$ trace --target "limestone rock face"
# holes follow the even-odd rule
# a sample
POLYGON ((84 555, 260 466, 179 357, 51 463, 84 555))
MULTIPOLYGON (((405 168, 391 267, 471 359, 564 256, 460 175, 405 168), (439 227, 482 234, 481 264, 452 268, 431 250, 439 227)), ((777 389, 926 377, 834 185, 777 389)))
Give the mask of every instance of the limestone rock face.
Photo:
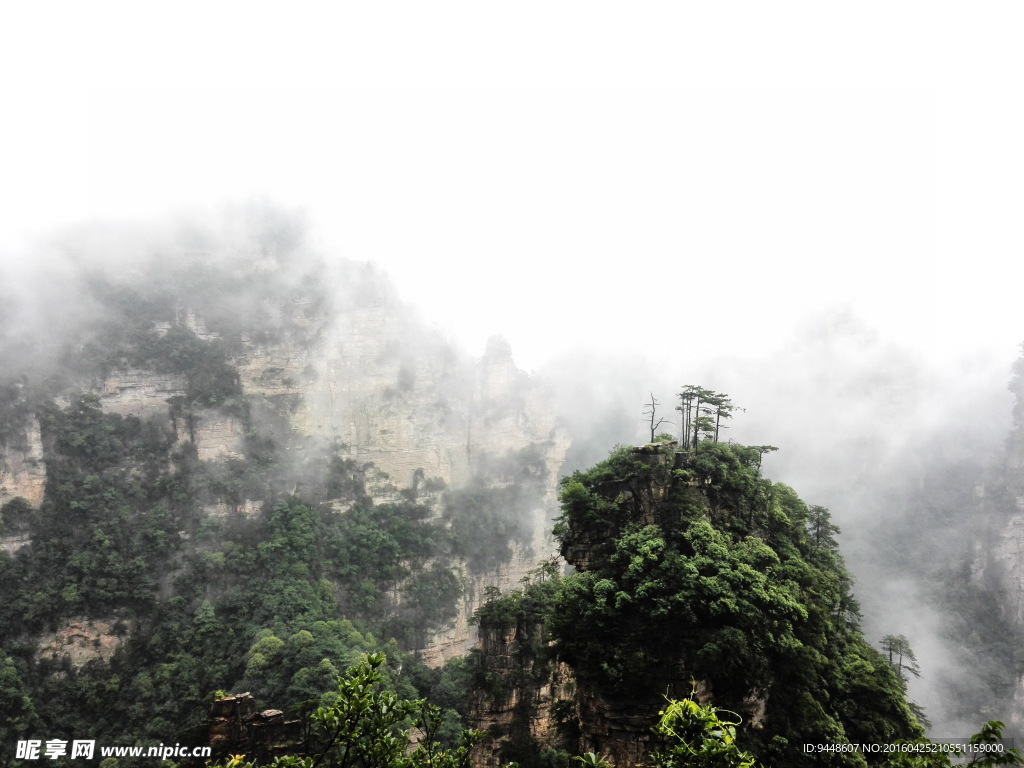
POLYGON ((258 764, 263 764, 279 754, 295 754, 303 746, 303 724, 301 720, 286 720, 281 710, 265 710, 258 713, 255 701, 250 693, 245 693, 216 699, 211 706, 207 727, 207 742, 213 749, 215 759, 221 760, 228 754, 245 754, 256 760, 258 764))
MULTIPOLYGON (((245 338, 233 358, 244 396, 254 404, 254 418, 275 429, 275 441, 298 452, 316 446, 335 448, 348 458, 373 463, 399 487, 410 486, 417 470, 427 478, 440 478, 450 486, 461 486, 473 475, 478 457, 499 455, 531 446, 541 446, 552 475, 556 474, 569 445, 543 389, 517 368, 507 350, 489 349, 480 361, 461 354, 439 335, 407 320, 388 303, 343 308, 312 326, 305 317, 301 299, 292 307, 301 334, 269 343, 245 338)), ((170 399, 185 395, 185 376, 134 369, 114 370, 97 388, 105 411, 170 423, 170 399)), ((191 421, 176 419, 172 426, 179 439, 195 442, 200 459, 237 458, 243 451, 244 428, 240 421, 212 408, 193 410, 191 421)), ((195 328, 206 329, 202 319, 189 309, 180 312, 195 328)))
MULTIPOLYGON (((975 487, 970 522, 969 536, 970 556, 966 564, 972 586, 977 592, 990 598, 994 609, 993 622, 1018 634, 1024 631, 1024 436, 1019 426, 1011 435, 1001 460, 989 469, 984 480, 975 487)), ((987 690, 979 703, 987 712, 998 711, 1000 720, 1006 721, 1010 735, 1024 733, 1024 678, 1014 674, 1012 688, 997 695, 987 690)), ((1024 393, 1018 392, 1018 408, 1024 393)), ((1013 662, 1003 659, 1004 666, 1013 662)))
MULTIPOLYGON (((372 462, 394 487, 410 487, 417 475, 443 480, 448 487, 460 487, 469 481, 489 459, 532 447, 540 453, 547 476, 547 491, 532 515, 534 535, 529 547, 517 547, 511 562, 489 573, 468 576, 458 616, 449 627, 433 635, 420 654, 431 667, 469 651, 475 643, 475 629, 468 620, 482 603, 486 585, 512 589, 556 549, 544 532, 557 507, 557 479, 569 442, 543 389, 515 366, 509 351, 494 341, 480 361, 463 357, 439 336, 411 325, 383 305, 342 311, 326 326, 310 332, 304 344, 251 345, 235 360, 246 396, 283 416, 285 434, 280 435, 298 456, 318 445, 334 447, 342 455, 360 462, 372 462)), ((373 493, 375 502, 387 501, 393 492, 379 483, 373 493)))
POLYGON ((27 546, 31 541, 31 537, 26 533, 21 533, 0 537, 0 551, 4 551, 12 554, 22 547, 27 546))
POLYGON ((14 498, 21 497, 27 500, 32 506, 37 507, 42 502, 46 477, 43 461, 43 447, 38 420, 34 416, 29 418, 21 439, 6 445, 0 443, 0 506, 14 498))
MULTIPOLYGON (((485 589, 490 586, 505 592, 520 587, 520 581, 536 568, 538 563, 538 553, 550 553, 554 548, 543 540, 539 542, 535 539, 533 548, 514 547, 513 559, 507 564, 487 573, 468 576, 466 588, 461 600, 460 610, 454 622, 444 629, 430 636, 427 645, 418 654, 429 667, 441 667, 447 660, 464 655, 477 646, 477 627, 471 624, 470 619, 485 601, 485 589)), ((540 533, 541 521, 536 528, 540 533)))
POLYGON ((474 691, 471 706, 471 726, 487 735, 474 749, 473 764, 479 768, 499 768, 507 762, 503 757, 503 748, 510 743, 534 742, 552 747, 559 743, 557 707, 575 704, 576 683, 569 667, 560 662, 542 666, 533 653, 523 651, 530 641, 530 636, 543 631, 541 626, 519 626, 480 628, 479 646, 483 671, 490 683, 491 690, 478 689, 474 691))
POLYGON ((65 622, 54 632, 43 635, 38 642, 38 657, 55 659, 68 658, 74 667, 79 668, 88 662, 95 660, 108 661, 123 641, 122 637, 114 632, 115 621, 106 619, 89 619, 85 617, 73 617, 65 622))
POLYGON ((155 372, 141 369, 123 369, 113 371, 101 383, 96 394, 100 396, 103 409, 108 412, 115 413, 125 416, 134 416, 143 420, 154 418, 164 419, 168 417, 168 399, 185 395, 186 377, 180 374, 159 374, 155 372))
POLYGON ((189 426, 189 439, 195 443, 199 460, 218 460, 242 457, 244 450, 243 445, 245 429, 239 419, 212 409, 199 409, 192 414, 192 422, 189 426))
MULTIPOLYGON (((999 532, 998 537, 990 555, 992 563, 1002 582, 1005 597, 1004 608, 1018 624, 1024 625, 1024 514, 1018 514, 1010 517, 999 532)), ((1017 498, 1016 508, 1024 512, 1024 498, 1017 498)))
MULTIPOLYGON (((545 492, 530 514, 533 540, 516 548, 512 561, 485 574, 468 574, 457 617, 451 625, 432 635, 421 652, 427 664, 436 665, 471 650, 477 633, 468 620, 483 601, 485 587, 513 588, 525 576, 556 549, 545 533, 557 509, 557 476, 569 444, 543 388, 515 366, 506 342, 494 340, 479 360, 460 353, 440 335, 398 311, 391 298, 363 299, 311 317, 307 303, 300 295, 290 304, 289 332, 273 337, 244 335, 231 346, 230 364, 237 373, 249 416, 212 407, 181 406, 189 387, 186 375, 135 368, 114 369, 93 389, 105 411, 156 423, 179 444, 193 444, 199 460, 217 463, 245 458, 248 438, 254 435, 273 444, 294 470, 295 478, 281 493, 299 491, 305 476, 325 467, 325 456, 334 455, 376 467, 367 489, 376 503, 398 500, 400 490, 423 480, 442 481, 447 488, 460 488, 490 466, 496 459, 530 448, 545 474, 545 492)), ((42 466, 37 424, 30 453, 0 453, 3 485, 14 495, 24 495, 34 504, 41 502, 45 476, 42 466)), ((156 333, 166 334, 174 325, 183 326, 203 340, 220 340, 193 309, 182 307, 174 323, 162 323, 156 333)), ((214 517, 257 514, 264 499, 238 499, 207 505, 206 512, 214 517)), ((16 548, 20 541, 3 541, 4 548, 16 548)), ((419 501, 439 501, 426 491, 419 501)))

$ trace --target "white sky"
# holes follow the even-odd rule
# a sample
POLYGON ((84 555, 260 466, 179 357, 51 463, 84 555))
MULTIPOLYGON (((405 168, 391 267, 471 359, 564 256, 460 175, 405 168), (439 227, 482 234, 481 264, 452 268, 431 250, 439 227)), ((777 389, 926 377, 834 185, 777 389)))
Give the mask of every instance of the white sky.
POLYGON ((507 336, 521 365, 531 369, 571 345, 633 346, 655 355, 678 344, 679 328, 698 318, 702 331, 689 350, 761 351, 782 342, 793 323, 821 308, 849 307, 894 339, 942 354, 989 348, 1005 370, 1024 334, 1020 313, 1024 152, 1023 46, 1020 4, 860 3, 620 4, 614 3, 472 3, 343 5, 173 4, 166 11, 138 3, 44 4, 0 12, 0 259, 23 258, 25 241, 69 220, 147 218, 186 208, 262 197, 307 210, 327 251, 379 263, 395 278, 403 295, 477 354, 492 333, 507 336), (628 318, 650 317, 641 339, 628 318))

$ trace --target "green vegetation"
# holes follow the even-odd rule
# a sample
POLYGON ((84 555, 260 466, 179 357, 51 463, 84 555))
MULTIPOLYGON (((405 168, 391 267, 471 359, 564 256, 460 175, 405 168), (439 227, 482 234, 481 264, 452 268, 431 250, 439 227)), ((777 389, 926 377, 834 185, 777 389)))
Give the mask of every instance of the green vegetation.
POLYGON ((688 698, 676 701, 670 700, 665 708, 659 712, 659 720, 653 731, 660 741, 651 758, 653 765, 659 768, 756 768, 755 758, 738 747, 736 740, 736 728, 740 723, 738 716, 731 720, 722 719, 725 713, 688 698))
POLYGON ((729 419, 737 408, 725 394, 712 391, 696 385, 685 385, 677 396, 680 400, 680 405, 675 408, 682 416, 682 445, 688 448, 697 449, 701 438, 718 442, 724 419, 729 419))
POLYGON ((535 513, 541 507, 548 477, 543 446, 533 445, 523 449, 499 456, 483 454, 476 458, 475 481, 461 489, 447 491, 444 496, 444 518, 450 525, 454 554, 465 561, 472 574, 491 572, 511 559, 514 545, 526 548, 530 545, 536 523, 535 513))
MULTIPOLYGON (((737 738, 738 716, 688 698, 683 700, 669 700, 653 730, 658 742, 650 761, 652 768, 761 768, 754 755, 739 748, 737 738)), ((1024 755, 1017 749, 1005 747, 1002 734, 1004 723, 989 720, 980 731, 969 739, 960 755, 967 758, 966 764, 958 758, 957 764, 991 767, 1024 765, 1024 755)), ((948 768, 954 764, 950 756, 958 756, 954 751, 943 751, 926 739, 921 738, 911 741, 898 741, 891 744, 893 750, 883 756, 882 768, 948 768)), ((833 751, 821 751, 817 755, 823 764, 833 764, 835 755, 845 746, 837 743, 825 745, 833 751)))
MULTIPOLYGON (((454 739, 444 739, 445 719, 442 710, 423 699, 411 700, 387 689, 388 670, 385 654, 368 654, 337 678, 336 688, 309 714, 310 736, 302 754, 278 757, 268 764, 272 768, 421 768, 468 768, 473 748, 483 734, 462 729, 454 739)), ((741 749, 737 739, 738 716, 690 698, 679 700, 668 699, 653 725, 654 746, 648 764, 652 768, 761 768, 754 755, 741 749)), ((1023 765, 1024 761, 1017 749, 999 750, 1002 723, 989 722, 970 741, 976 755, 968 764, 991 767, 1023 765)), ((927 741, 905 742, 908 751, 886 758, 884 768, 944 768, 951 765, 948 754, 914 752, 928 746, 927 741)), ((613 768, 613 764, 603 756, 590 751, 573 759, 584 768, 613 768)), ((256 768, 244 755, 233 755, 212 768, 256 768)), ((558 764, 565 765, 568 752, 559 752, 558 764)))
POLYGON ((454 554, 465 560, 472 573, 492 572, 501 565, 509 562, 513 553, 512 544, 528 545, 533 534, 532 522, 529 518, 531 496, 522 486, 492 487, 479 485, 446 492, 444 499, 445 519, 449 522, 454 554))

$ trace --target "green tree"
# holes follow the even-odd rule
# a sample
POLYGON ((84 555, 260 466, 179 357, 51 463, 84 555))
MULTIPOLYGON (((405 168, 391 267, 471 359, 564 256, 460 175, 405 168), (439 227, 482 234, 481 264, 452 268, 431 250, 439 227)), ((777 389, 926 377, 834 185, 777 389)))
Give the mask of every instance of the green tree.
POLYGON ((880 642, 883 652, 887 654, 889 662, 898 676, 906 682, 908 681, 907 674, 920 678, 920 672, 915 655, 905 635, 885 635, 880 642))
POLYGON ((778 447, 770 445, 759 445, 757 446, 750 446, 751 449, 757 452, 758 457, 757 462, 757 470, 760 471, 764 455, 767 453, 778 451, 778 447))
POLYGON ((807 524, 809 536, 816 547, 837 550, 838 545, 834 537, 842 532, 840 528, 831 523, 831 517, 828 509, 818 505, 813 505, 808 508, 807 524))
POLYGON ((682 416, 682 445, 692 448, 696 448, 697 440, 702 424, 699 420, 702 418, 702 403, 706 401, 709 396, 714 396, 713 392, 697 385, 684 385, 678 396, 681 404, 675 408, 680 411, 682 416))
POLYGON ((732 413, 739 408, 732 404, 729 397, 720 393, 714 393, 708 400, 709 405, 714 406, 715 423, 714 436, 714 441, 719 442, 720 428, 724 428, 721 423, 723 419, 728 419, 732 418, 732 413))
POLYGON ((675 409, 681 411, 683 423, 682 443, 695 451, 701 435, 717 440, 721 418, 729 418, 734 409, 727 396, 696 385, 685 385, 678 395, 682 404, 675 409))

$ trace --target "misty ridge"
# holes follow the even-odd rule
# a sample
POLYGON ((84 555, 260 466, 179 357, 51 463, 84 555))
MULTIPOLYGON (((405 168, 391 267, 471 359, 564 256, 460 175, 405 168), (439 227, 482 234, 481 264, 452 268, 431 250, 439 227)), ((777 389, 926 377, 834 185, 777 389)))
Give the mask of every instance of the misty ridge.
MULTIPOLYGON (((695 381, 730 396, 739 408, 720 439, 727 443, 779 446, 764 461, 764 474, 830 511, 862 611, 865 634, 876 645, 884 635, 905 635, 916 654, 922 676, 909 680, 909 697, 923 707, 935 737, 959 737, 973 733, 979 719, 1003 719, 1013 735, 1024 736, 1024 688, 1019 652, 1023 611, 1012 592, 1021 568, 1009 555, 1006 532, 1024 494, 1021 439, 1017 434, 1009 363, 1017 350, 935 359, 887 337, 847 306, 810 317, 799 327, 782 329, 774 347, 740 355, 723 348, 711 354, 687 352, 689 333, 714 341, 715 319, 681 318, 676 348, 651 350, 643 344, 645 325, 660 317, 624 317, 639 339, 635 349, 605 348, 582 327, 550 329, 567 335, 565 349, 528 375, 514 368, 515 349, 498 339, 486 350, 464 350, 417 312, 414 297, 401 296, 379 268, 341 259, 310 243, 302 215, 263 204, 157 222, 77 226, 55 234, 22 259, 0 262, 0 416, 9 417, 4 443, 18 442, 17 420, 54 400, 69 411, 77 401, 83 421, 96 416, 76 394, 93 391, 112 371, 143 369, 185 378, 175 417, 220 410, 252 426, 248 457, 278 451, 281 460, 247 474, 230 463, 210 469, 204 485, 221 504, 230 485, 239 503, 305 490, 322 499, 375 497, 410 509, 433 494, 472 541, 485 534, 471 518, 486 496, 500 511, 491 524, 516 541, 515 552, 551 548, 549 532, 533 532, 534 523, 550 526, 553 477, 594 465, 614 446, 647 443, 641 408, 651 392, 668 421, 659 431, 678 435, 677 392, 695 381), (287 421, 300 411, 313 423, 326 425, 334 402, 297 403, 299 382, 280 372, 267 385, 273 396, 248 405, 234 362, 254 347, 292 344, 305 351, 297 376, 323 381, 342 365, 319 354, 359 335, 326 320, 351 307, 371 314, 389 332, 387 349, 371 352, 396 369, 395 401, 423 387, 452 414, 439 429, 466 430, 457 403, 472 402, 497 429, 532 418, 540 436, 500 452, 480 446, 473 472, 453 458, 437 462, 466 485, 459 491, 422 472, 375 483, 365 462, 330 459, 335 446, 357 443, 371 416, 309 439, 297 436, 287 421), (545 416, 522 416, 543 399, 570 442, 560 455, 545 416), (500 398, 480 400, 479 361, 489 362, 500 398)), ((440 527, 415 544, 425 556, 419 604, 390 618, 386 630, 417 648, 427 637, 414 621, 440 626, 454 617, 458 579, 440 565, 445 557, 477 546, 448 540, 440 527), (430 590, 452 601, 441 608, 427 604, 430 590)), ((249 648, 243 679, 252 683, 292 648, 272 613, 260 617, 264 634, 249 648)), ((132 454, 138 473, 154 472, 174 449, 168 434, 125 431, 123 446, 152 442, 152 457, 132 454)), ((353 587, 343 598, 369 616, 390 598, 368 587, 353 587)), ((350 626, 342 657, 371 650, 379 639, 350 626)), ((480 574, 514 556, 503 541, 478 565, 480 574)), ((26 632, 8 631, 4 651, 26 642, 26 632)), ((175 526, 162 524, 145 535, 166 536, 175 526)), ((203 683, 219 678, 212 668, 196 675, 203 683)), ((310 626, 310 643, 328 642, 310 626)), ((273 693, 283 696, 290 683, 279 681, 273 693)), ((216 615, 248 609, 218 606, 216 615)), ((40 628, 45 608, 34 606, 40 628)), ((239 530, 237 551, 247 546, 239 530)))
POLYGON ((723 439, 749 445, 772 444, 780 449, 764 457, 765 474, 794 487, 808 502, 826 505, 841 530, 840 547, 855 578, 854 592, 862 608, 866 636, 878 640, 885 634, 906 635, 921 662, 922 678, 910 680, 910 696, 925 708, 934 735, 964 734, 979 711, 1021 726, 1019 709, 1011 692, 1020 684, 1014 649, 1021 633, 1015 603, 1004 596, 1013 583, 999 566, 986 568, 986 552, 1018 508, 1012 503, 981 513, 979 498, 983 482, 1001 484, 1014 425, 1008 368, 979 353, 973 361, 931 360, 915 349, 888 341, 846 307, 817 315, 763 354, 735 358, 726 349, 710 358, 688 358, 684 352, 655 356, 608 349, 603 356, 568 353, 545 369, 563 398, 560 409, 575 440, 567 463, 588 467, 608 443, 646 441, 639 411, 651 391, 662 404, 658 413, 675 422, 660 429, 678 435, 677 393, 684 382, 697 381, 729 394, 737 407, 723 439), (989 612, 964 609, 970 600, 980 600, 989 612))

